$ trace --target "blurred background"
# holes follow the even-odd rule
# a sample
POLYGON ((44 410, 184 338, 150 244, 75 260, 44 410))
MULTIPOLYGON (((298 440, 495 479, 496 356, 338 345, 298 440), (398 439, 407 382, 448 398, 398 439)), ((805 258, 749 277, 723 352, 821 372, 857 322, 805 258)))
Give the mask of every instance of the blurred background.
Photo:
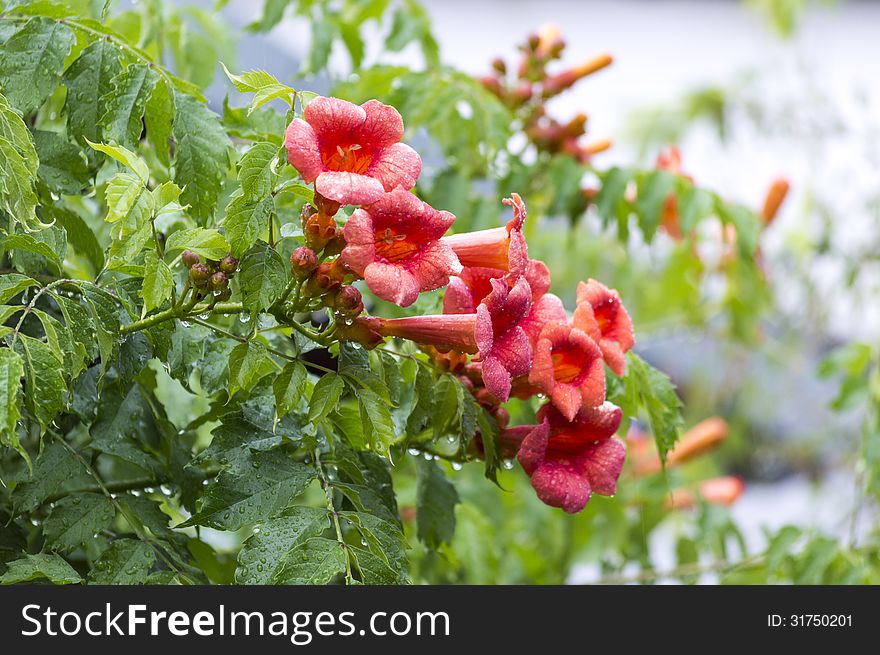
MULTIPOLYGON (((725 200, 758 211, 773 180, 786 179, 790 189, 777 214, 762 226, 752 268, 723 267, 724 231, 716 225, 677 237, 661 228, 656 237, 610 228, 599 201, 599 211, 557 201, 552 191, 523 194, 533 211, 529 253, 552 262, 554 289, 570 306, 576 281, 594 276, 617 288, 635 320, 639 354, 672 377, 684 402, 686 428, 717 415, 729 425, 719 450, 660 476, 623 478, 618 499, 595 499, 580 517, 565 517, 510 489, 529 484, 518 470, 503 474, 500 490, 487 490, 478 470, 458 472, 456 480, 463 501, 454 545, 442 563, 426 552, 421 566, 431 581, 556 582, 552 569, 562 561, 568 582, 625 581, 647 569, 660 573, 647 581, 876 581, 876 551, 861 557, 877 537, 878 403, 878 340, 880 325, 880 3, 795 0, 709 1, 595 1, 429 0, 405 4, 410 40, 388 36, 387 22, 363 20, 358 62, 349 43, 326 37, 321 16, 346 16, 358 3, 297 3, 232 0, 220 6, 223 29, 210 34, 204 60, 221 59, 230 70, 267 69, 288 84, 357 101, 374 96, 391 103, 395 76, 370 73, 376 65, 422 71, 440 66, 430 53, 436 44, 439 62, 474 78, 489 75, 496 56, 515 68, 520 46, 530 34, 558 31, 566 46, 554 68, 560 71, 605 52, 615 62, 548 101, 545 108, 562 124, 584 112, 590 142, 613 141, 572 173, 530 146, 521 125, 504 134, 499 149, 531 166, 548 162, 560 194, 608 184, 608 170, 653 170, 662 150, 673 144, 681 152, 681 173, 725 200), (691 508, 668 511, 671 489, 732 476, 745 484, 728 498, 696 500, 691 508), (469 550, 470 567, 449 564, 469 550)), ((501 210, 477 211, 470 197, 499 198, 516 179, 516 165, 497 157, 456 187, 446 169, 458 143, 429 120, 411 116, 402 108, 413 141, 426 156, 420 193, 476 228, 496 223, 501 210)), ((472 89, 461 86, 455 121, 476 125, 486 108, 472 89)), ((209 97, 215 110, 243 104, 216 66, 209 97)), ((214 29, 213 1, 172 3, 203 8, 196 22, 214 29)), ((403 473, 399 485, 405 499, 409 480, 403 473)))

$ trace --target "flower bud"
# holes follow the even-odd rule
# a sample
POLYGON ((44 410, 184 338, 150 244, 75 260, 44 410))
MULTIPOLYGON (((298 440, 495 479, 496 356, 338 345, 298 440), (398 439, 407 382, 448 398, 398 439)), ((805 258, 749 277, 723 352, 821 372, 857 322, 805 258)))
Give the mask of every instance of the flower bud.
POLYGON ((232 294, 232 290, 227 286, 226 288, 222 289, 219 293, 215 295, 216 301, 220 302, 224 302, 230 299, 232 294))
POLYGON ((184 250, 182 254, 182 260, 184 264, 187 268, 191 268, 196 265, 200 263, 200 258, 198 254, 192 251, 188 250, 184 250))
POLYGON ((226 274, 221 271, 218 271, 211 276, 210 281, 211 286, 213 290, 221 290, 228 287, 228 278, 226 274))
POLYGON ((333 217, 338 212, 341 205, 337 202, 326 198, 317 192, 314 198, 314 202, 319 214, 322 214, 328 217, 333 217))
POLYGON ((190 278, 193 284, 198 287, 204 287, 211 276, 211 272, 206 264, 198 263, 191 267, 190 272, 190 278))
POLYGON ((230 254, 229 254, 220 261, 219 265, 219 269, 228 276, 234 275, 238 267, 239 261, 230 254))
POLYGON ((364 309, 364 305, 362 300, 362 296, 359 290, 353 286, 350 285, 342 287, 336 295, 333 302, 334 309, 339 313, 345 316, 351 317, 359 315, 364 309))
POLYGON ((492 66, 493 70, 502 75, 506 74, 506 64, 504 60, 500 58, 495 58, 492 62, 492 66))
POLYGON ((293 275, 301 279, 306 277, 312 273, 318 266, 318 261, 315 252, 310 248, 302 246, 294 250, 290 257, 290 261, 293 275))

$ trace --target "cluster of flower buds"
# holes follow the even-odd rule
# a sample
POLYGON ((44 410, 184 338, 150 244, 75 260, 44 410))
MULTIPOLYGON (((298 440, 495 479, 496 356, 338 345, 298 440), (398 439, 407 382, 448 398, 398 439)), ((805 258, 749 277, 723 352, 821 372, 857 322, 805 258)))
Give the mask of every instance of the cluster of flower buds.
MULTIPOLYGON (((574 513, 584 508, 592 493, 612 495, 626 455, 623 442, 613 437, 620 425, 622 410, 605 401, 606 365, 616 376, 625 374, 625 353, 634 345, 632 322, 617 292, 592 279, 578 285, 576 310, 570 318, 559 298, 549 292, 551 274, 545 263, 529 258, 524 232, 527 208, 517 193, 502 201, 513 209, 513 216, 504 226, 447 236, 456 216, 433 208, 410 192, 421 172, 421 158, 402 142, 403 121, 396 109, 372 99, 360 106, 335 98, 317 97, 306 106, 302 119, 294 119, 287 129, 285 143, 290 161, 307 183, 315 185, 315 202, 302 213, 306 245, 293 252, 291 266, 307 297, 318 299, 346 320, 337 322, 336 336, 371 348, 389 337, 408 339, 423 347, 439 367, 458 375, 480 404, 497 418, 505 451, 517 456, 541 500, 574 513), (412 306, 422 292, 445 288, 442 314, 387 318, 363 315, 363 298, 350 282, 362 279, 373 295, 402 307, 412 306), (535 425, 509 426, 509 412, 501 405, 513 397, 546 399, 535 425), (336 227, 335 214, 342 205, 356 206, 341 231, 336 227)), ((546 57, 558 56, 562 46, 552 46, 546 57)), ((530 52, 537 53, 542 45, 536 42, 530 52)))
POLYGON ((218 301, 228 300, 232 293, 229 287, 229 282, 238 269, 239 261, 229 253, 220 260, 207 260, 203 263, 200 256, 193 251, 185 250, 181 256, 183 263, 190 270, 188 283, 197 290, 200 295, 211 292, 218 301))
MULTIPOLYGON (((716 416, 703 420, 684 433, 674 448, 667 455, 666 467, 672 468, 701 457, 718 447, 727 437, 730 426, 721 418, 716 416)), ((713 505, 732 505, 746 488, 740 477, 726 475, 700 481, 695 488, 678 488, 673 490, 667 500, 667 505, 679 509, 693 508, 699 499, 713 505)), ((626 441, 629 450, 633 474, 639 477, 655 475, 661 472, 662 464, 653 445, 653 439, 634 425, 628 432, 626 441)))
POLYGON ((587 115, 580 113, 564 123, 548 115, 545 102, 572 87, 579 81, 611 64, 613 58, 607 54, 601 54, 574 67, 553 73, 548 71, 548 65, 561 58, 565 49, 565 43, 556 26, 546 26, 537 34, 532 34, 520 48, 521 60, 515 71, 509 71, 506 63, 500 58, 493 60, 491 73, 479 79, 483 86, 521 116, 526 134, 538 150, 553 154, 566 153, 584 164, 596 153, 609 149, 612 141, 605 139, 591 143, 583 143, 582 138, 586 132, 587 115))

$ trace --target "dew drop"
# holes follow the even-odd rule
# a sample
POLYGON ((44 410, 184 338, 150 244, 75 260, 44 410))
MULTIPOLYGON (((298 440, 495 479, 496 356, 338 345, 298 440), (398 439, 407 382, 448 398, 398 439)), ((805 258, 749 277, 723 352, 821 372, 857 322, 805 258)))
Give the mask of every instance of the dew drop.
POLYGON ((458 471, 462 470, 463 467, 461 463, 457 462, 452 462, 452 466, 453 470, 458 471))
POLYGON ((410 456, 417 456, 421 453, 420 452, 417 448, 409 448, 407 451, 410 456))
POLYGON ((502 467, 506 470, 510 470, 514 468, 514 461, 511 459, 505 459, 502 463, 502 467))
POLYGON ((239 315, 239 321, 244 324, 248 323, 250 320, 250 315, 246 313, 243 313, 239 315))

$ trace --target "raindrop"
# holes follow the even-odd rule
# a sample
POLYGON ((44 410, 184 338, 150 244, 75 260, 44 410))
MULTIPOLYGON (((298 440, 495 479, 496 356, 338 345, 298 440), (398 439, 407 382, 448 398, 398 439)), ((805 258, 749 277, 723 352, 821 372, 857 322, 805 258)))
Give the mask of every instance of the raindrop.
POLYGON ((204 479, 202 482, 203 487, 204 486, 207 486, 209 484, 209 480, 208 479, 204 479))
POLYGON ((426 461, 430 461, 434 459, 433 455, 431 453, 425 452, 423 455, 423 456, 426 461))
POLYGON ((511 459, 505 459, 502 463, 502 467, 506 470, 510 470, 514 468, 514 461, 511 459))
POLYGON ((180 323, 184 328, 188 328, 192 325, 191 324, 190 322, 185 320, 181 320, 180 323))
POLYGON ((173 493, 172 489, 168 486, 164 484, 160 485, 159 489, 162 494, 166 496, 171 496, 173 493))
POLYGON ((417 448, 409 448, 407 451, 410 456, 417 456, 421 453, 420 452, 417 448))
POLYGON ((210 313, 206 312, 204 313, 199 315, 199 318, 202 320, 206 320, 210 317, 210 313))
POLYGON ((452 466, 453 470, 458 471, 462 470, 463 467, 461 463, 457 462, 452 462, 452 466))
POLYGON ((141 492, 137 490, 132 490, 130 493, 135 497, 139 497, 141 494, 141 492))
POLYGON ((148 494, 151 494, 155 492, 155 488, 151 487, 145 487, 143 491, 148 494))
POLYGON ((239 321, 244 324, 248 323, 250 320, 250 315, 246 313, 243 313, 239 315, 239 321))

